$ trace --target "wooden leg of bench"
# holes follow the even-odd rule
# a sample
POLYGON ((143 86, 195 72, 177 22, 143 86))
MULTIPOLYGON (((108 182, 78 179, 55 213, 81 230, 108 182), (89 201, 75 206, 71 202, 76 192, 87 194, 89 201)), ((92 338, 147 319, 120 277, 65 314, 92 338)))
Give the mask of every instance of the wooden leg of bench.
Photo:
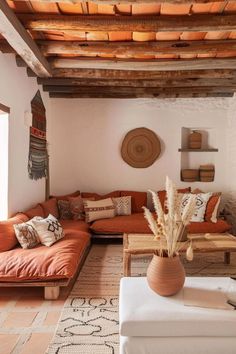
POLYGON ((225 252, 224 255, 224 263, 226 264, 230 264, 230 252, 225 252))
POLYGON ((48 286, 44 287, 44 298, 47 300, 55 300, 59 297, 60 287, 58 286, 48 286))

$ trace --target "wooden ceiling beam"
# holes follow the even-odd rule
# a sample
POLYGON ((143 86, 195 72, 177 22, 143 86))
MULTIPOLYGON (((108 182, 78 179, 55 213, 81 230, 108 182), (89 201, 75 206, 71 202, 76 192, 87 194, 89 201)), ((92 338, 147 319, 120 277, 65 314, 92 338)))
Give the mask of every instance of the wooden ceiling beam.
POLYGON ((226 53, 235 51, 236 55, 236 40, 229 40, 227 41, 223 40, 207 41, 201 40, 203 41, 174 41, 152 42, 107 42, 79 42, 57 41, 39 41, 38 44, 42 52, 45 56, 62 55, 78 55, 87 56, 91 55, 96 56, 107 55, 107 54, 116 56, 120 55, 130 57, 138 54, 145 55, 171 54, 175 55, 188 54, 209 54, 214 55, 218 53, 226 53))
MULTIPOLYGON (((151 0, 89 0, 90 3, 101 4, 111 4, 109 5, 116 4, 139 4, 137 3, 146 4, 152 3, 155 1, 151 0)), ((162 0, 159 2, 163 3, 184 4, 189 4, 187 3, 196 4, 204 4, 208 3, 217 2, 221 3, 226 1, 222 0, 162 0)), ((69 4, 74 3, 72 4, 81 3, 86 3, 89 1, 87 0, 57 0, 58 3, 65 3, 69 4)), ((43 3, 55 3, 55 0, 41 0, 39 1, 43 3)), ((27 0, 14 0, 15 2, 24 1, 29 1, 27 0)), ((31 0, 31 2, 38 2, 39 0, 31 0)), ((235 0, 231 0, 231 2, 235 3, 235 0)))
POLYGON ((7 41, 10 45, 25 61, 30 68, 39 76, 46 77, 51 76, 51 69, 49 64, 45 58, 41 53, 38 47, 34 41, 22 25, 12 10, 10 9, 5 0, 0 0, 0 33, 7 41))
POLYGON ((165 32, 176 31, 180 32, 211 31, 232 31, 236 29, 236 15, 216 14, 177 16, 170 16, 166 15, 156 16, 112 16, 88 15, 84 16, 43 14, 16 14, 26 29, 37 31, 80 31, 103 31, 107 32, 114 31, 126 31, 130 32, 134 31, 143 32, 165 32))
POLYGON ((38 79, 38 83, 43 85, 44 91, 58 91, 66 89, 69 90, 78 87, 102 87, 100 88, 113 86, 120 87, 125 87, 134 88, 138 87, 142 88, 151 87, 149 88, 178 87, 204 87, 208 86, 215 87, 232 87, 236 88, 236 78, 232 79, 190 79, 168 80, 164 79, 160 80, 120 80, 116 80, 82 79, 50 79, 38 79))
POLYGON ((164 71, 189 70, 212 69, 236 69, 236 59, 228 58, 220 59, 216 58, 206 59, 197 59, 189 60, 185 59, 169 60, 159 60, 161 59, 143 61, 139 60, 104 60, 99 58, 95 59, 80 59, 59 59, 55 58, 50 61, 52 68, 56 68, 85 69, 103 69, 122 70, 137 71, 141 70, 150 71, 164 71))
POLYGON ((106 94, 97 92, 98 93, 60 93, 50 92, 49 95, 52 98, 107 98, 122 99, 145 98, 192 98, 205 97, 203 98, 210 97, 233 97, 234 93, 229 92, 225 92, 207 93, 206 92, 198 93, 191 92, 189 91, 190 92, 181 93, 171 92, 161 93, 149 94, 145 93, 141 94, 141 93, 137 94, 133 93, 128 95, 127 94, 107 93, 106 94))
POLYGON ((52 86, 44 87, 44 91, 50 92, 75 93, 79 93, 83 94, 87 93, 96 94, 97 92, 107 94, 111 93, 112 94, 125 94, 130 95, 134 93, 138 95, 139 94, 152 94, 150 95, 169 92, 182 93, 193 92, 197 93, 201 92, 207 93, 228 92, 232 92, 236 91, 236 85, 228 87, 214 87, 210 86, 202 87, 197 86, 187 87, 154 87, 124 87, 108 86, 104 87, 98 86, 93 87, 83 86, 52 86))
MULTIPOLYGON (((188 70, 180 71, 182 70, 168 71, 145 71, 141 70, 137 71, 125 70, 94 69, 62 69, 53 69, 53 77, 56 78, 89 79, 95 79, 112 80, 116 79, 123 80, 131 80, 135 79, 146 80, 172 79, 205 78, 209 79, 218 78, 236 78, 236 70, 228 69, 219 69, 197 70, 188 70)), ((28 67, 27 71, 28 75, 33 74, 28 67)))

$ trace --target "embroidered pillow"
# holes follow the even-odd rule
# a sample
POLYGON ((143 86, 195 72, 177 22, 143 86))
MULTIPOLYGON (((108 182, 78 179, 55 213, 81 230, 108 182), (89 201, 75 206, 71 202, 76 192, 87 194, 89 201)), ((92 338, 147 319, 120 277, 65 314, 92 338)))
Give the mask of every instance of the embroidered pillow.
POLYGON ((67 200, 58 200, 57 202, 59 213, 59 218, 65 220, 72 219, 72 214, 70 208, 70 202, 67 200))
MULTIPOLYGON (((200 194, 196 194, 196 205, 195 212, 191 219, 192 222, 203 222, 204 220, 205 213, 207 204, 212 194, 213 193, 198 193, 200 194)), ((183 194, 183 196, 181 204, 182 214, 185 207, 186 206, 191 195, 190 193, 186 194, 183 194)))
POLYGON ((59 240, 64 237, 64 233, 61 225, 59 222, 53 215, 49 214, 47 218, 40 220, 35 220, 34 219, 33 224, 38 234, 40 242, 44 245, 49 247, 59 240))
POLYGON ((115 207, 115 211, 116 215, 131 215, 131 196, 123 196, 125 197, 112 198, 115 207))
POLYGON ((115 216, 115 207, 113 202, 111 198, 106 198, 108 199, 104 199, 97 201, 87 201, 89 200, 84 201, 84 208, 85 212, 86 222, 92 222, 92 221, 100 219, 111 218, 115 216))
POLYGON ((16 237, 18 241, 23 249, 29 249, 34 247, 38 245, 40 242, 38 234, 33 224, 33 221, 38 220, 43 220, 43 218, 37 216, 32 219, 26 222, 19 224, 14 224, 13 227, 14 228, 16 237))

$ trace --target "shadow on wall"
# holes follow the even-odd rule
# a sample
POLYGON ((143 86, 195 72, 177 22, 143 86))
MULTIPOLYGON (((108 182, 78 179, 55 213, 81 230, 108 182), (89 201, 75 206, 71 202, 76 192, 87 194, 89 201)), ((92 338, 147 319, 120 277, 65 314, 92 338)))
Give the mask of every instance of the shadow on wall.
POLYGON ((225 215, 227 222, 229 222, 232 226, 232 232, 235 236, 236 234, 236 191, 232 191, 226 194, 228 195, 224 196, 226 197, 225 206, 225 215))

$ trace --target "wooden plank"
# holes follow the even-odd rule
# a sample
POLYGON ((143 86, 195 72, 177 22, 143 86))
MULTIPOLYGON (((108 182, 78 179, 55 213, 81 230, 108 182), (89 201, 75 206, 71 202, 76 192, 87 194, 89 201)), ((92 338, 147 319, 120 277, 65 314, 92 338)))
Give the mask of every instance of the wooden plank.
POLYGON ((34 41, 22 25, 14 13, 9 7, 5 1, 6 0, 0 0, 0 33, 8 42, 11 46, 25 61, 28 65, 38 76, 42 77, 46 77, 51 76, 51 69, 49 64, 40 51, 38 47, 34 41))
POLYGON ((98 93, 56 93, 50 92, 48 97, 55 98, 105 98, 122 99, 145 98, 187 98, 210 97, 233 97, 233 93, 228 92, 208 93, 194 93, 190 92, 180 93, 172 93, 174 92, 168 93, 169 92, 164 93, 148 94, 144 93, 142 94, 138 94, 138 95, 134 93, 129 95, 126 94, 108 93, 105 94, 97 92, 98 93))
POLYGON ((192 32, 199 31, 203 32, 208 31, 232 31, 236 29, 236 16, 228 14, 226 15, 216 14, 180 16, 171 16, 167 15, 163 16, 100 16, 88 15, 84 16, 78 15, 77 16, 40 14, 18 14, 18 17, 26 28, 35 31, 89 31, 103 31, 107 32, 114 31, 129 31, 142 32, 169 32, 173 31, 178 32, 192 32))
POLYGON ((68 68, 75 69, 73 68, 88 69, 103 69, 124 70, 128 70, 137 71, 141 70, 150 71, 164 71, 189 70, 212 69, 236 69, 236 59, 228 58, 220 59, 220 58, 184 60, 179 59, 177 60, 148 60, 144 61, 132 60, 99 60, 99 58, 95 60, 93 59, 59 59, 55 58, 55 59, 50 60, 51 66, 54 68, 68 68))
POLYGON ((86 86, 44 86, 45 91, 53 92, 74 93, 92 93, 96 94, 97 92, 106 94, 107 93, 112 93, 132 95, 134 92, 136 95, 143 94, 152 94, 150 95, 169 92, 180 93, 187 93, 190 91, 196 93, 200 92, 201 93, 228 92, 232 92, 236 91, 236 87, 234 86, 217 87, 209 86, 201 87, 197 86, 187 87, 154 87, 127 87, 119 86, 121 87, 111 86, 102 87, 96 86, 92 87, 86 86))
POLYGON ((100 56, 109 54, 114 56, 118 56, 120 55, 130 57, 138 54, 145 55, 172 54, 176 55, 185 54, 209 54, 214 55, 218 53, 218 52, 226 54, 229 52, 236 51, 236 40, 208 41, 175 41, 153 42, 139 43, 141 42, 91 42, 79 42, 57 41, 39 41, 38 44, 42 52, 46 56, 61 55, 65 55, 100 56))
MULTIPOLYGON (((154 3, 154 0, 90 0, 89 3, 102 4, 139 4, 137 3, 145 4, 154 3)), ((225 3, 225 1, 223 0, 161 0, 161 3, 185 4, 197 4, 216 3, 225 3)), ((82 3, 88 2, 88 0, 57 0, 58 3, 67 3, 71 4, 82 3)), ((55 0, 41 0, 39 1, 43 3, 55 3, 55 0)), ((14 0, 15 2, 22 1, 29 1, 27 0, 14 0)), ((38 2, 39 0, 31 0, 31 2, 38 2)), ((235 2, 235 0, 231 0, 231 2, 235 2)))
MULTIPOLYGON (((120 70, 98 69, 72 69, 68 68, 66 69, 60 68, 62 69, 53 69, 53 77, 56 78, 91 79, 112 80, 116 79, 123 80, 131 80, 136 79, 143 80, 176 79, 185 79, 204 78, 208 79, 219 78, 223 79, 228 78, 236 78, 236 70, 228 69, 220 69, 198 70, 190 70, 160 71, 142 71, 120 70)), ((32 72, 28 67, 27 71, 28 75, 32 75, 32 72)))
POLYGON ((3 53, 15 53, 15 51, 9 44, 6 40, 0 40, 0 51, 3 53))
POLYGON ((10 109, 7 105, 6 107, 5 105, 0 103, 0 115, 3 111, 3 113, 10 113, 10 109))
POLYGON ((111 86, 122 87, 128 87, 132 88, 139 87, 151 87, 155 88, 160 87, 195 87, 197 86, 202 87, 206 86, 221 87, 227 86, 236 87, 236 78, 224 79, 192 79, 166 80, 162 79, 158 80, 135 80, 137 79, 129 80, 116 80, 118 79, 110 80, 88 79, 38 79, 38 84, 43 84, 44 91, 53 91, 54 89, 59 91, 60 87, 64 87, 68 88, 75 87, 85 86, 90 87, 107 87, 111 86))

